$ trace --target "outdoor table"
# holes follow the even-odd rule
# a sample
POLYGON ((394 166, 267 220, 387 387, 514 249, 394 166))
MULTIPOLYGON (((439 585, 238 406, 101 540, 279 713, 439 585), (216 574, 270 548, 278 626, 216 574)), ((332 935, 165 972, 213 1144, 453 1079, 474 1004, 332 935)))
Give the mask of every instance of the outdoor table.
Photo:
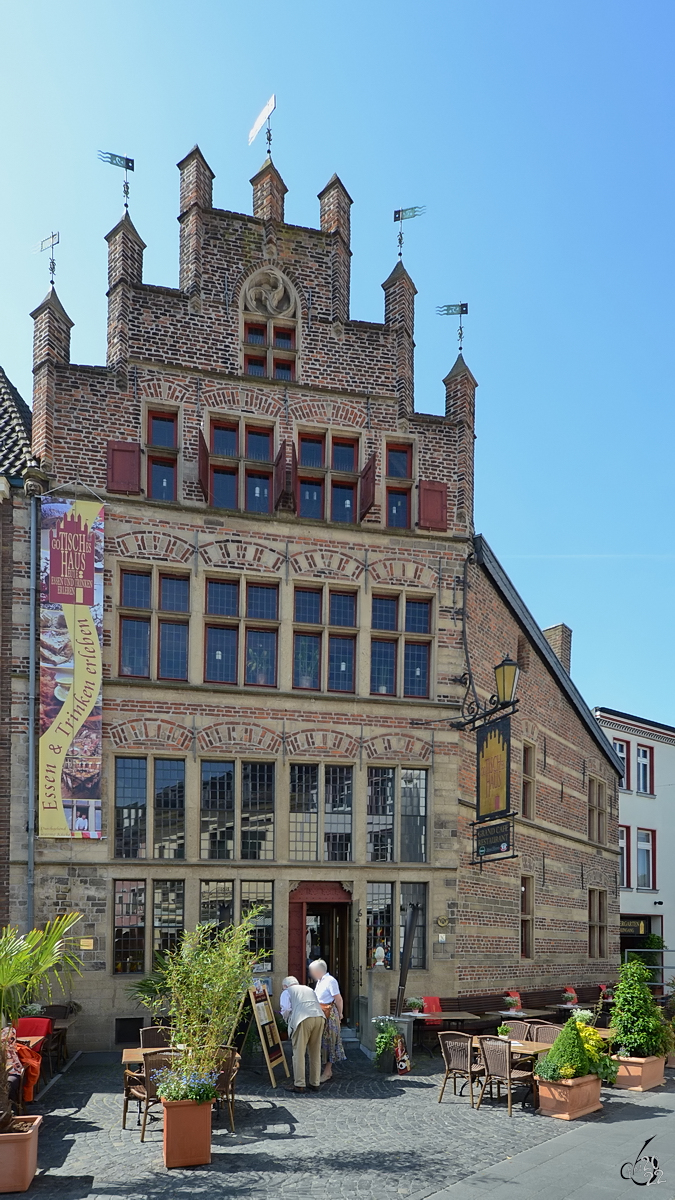
POLYGON ((412 1015, 415 1021, 436 1021, 440 1020, 462 1024, 471 1020, 481 1020, 480 1015, 462 1010, 454 1011, 435 1010, 424 1013, 412 1013, 403 1015, 412 1015))
MULTIPOLYGON (((414 1021, 421 1022, 434 1022, 443 1023, 444 1030, 449 1024, 453 1025, 463 1025, 466 1021, 477 1020, 481 1020, 478 1015, 464 1010, 452 1011, 435 1010, 425 1013, 416 1013, 404 1014, 412 1016, 414 1021)), ((417 1048, 424 1048, 417 1037, 417 1048)), ((433 1056, 431 1050, 427 1047, 430 1056, 433 1056)), ((414 1039, 413 1048, 415 1044, 414 1039)))
POLYGON ((77 1019, 77 1014, 74 1014, 66 1018, 57 1018, 52 1020, 52 1027, 54 1032, 62 1032, 63 1037, 62 1044, 64 1061, 68 1059, 67 1032, 77 1019))
POLYGON ((44 1041, 45 1035, 35 1036, 17 1036, 16 1041, 21 1043, 31 1048, 44 1041))
MULTIPOLYGON (((520 1041, 509 1039, 503 1039, 509 1041, 511 1047, 513 1052, 519 1055, 530 1055, 537 1056, 540 1054, 547 1053, 551 1048, 550 1043, 539 1042, 532 1040, 526 1040, 520 1041)), ((480 1043, 478 1037, 473 1037, 473 1044, 475 1048, 480 1048, 480 1043)))
POLYGON ((501 1017, 505 1020, 510 1019, 532 1019, 540 1017, 550 1017, 551 1010, 551 1006, 546 1009, 524 1009, 519 1012, 511 1010, 507 1013, 504 1011, 489 1011, 485 1015, 491 1017, 501 1017))

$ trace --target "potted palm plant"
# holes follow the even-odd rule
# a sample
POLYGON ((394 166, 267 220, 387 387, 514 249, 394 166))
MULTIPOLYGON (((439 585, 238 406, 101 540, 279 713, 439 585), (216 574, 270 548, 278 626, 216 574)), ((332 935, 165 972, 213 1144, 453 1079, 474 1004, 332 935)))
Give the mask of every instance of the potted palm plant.
MULTIPOLYGON (((72 971, 79 973, 81 963, 69 932, 80 918, 80 914, 72 913, 58 917, 40 930, 34 929, 22 935, 17 929, 7 926, 0 931, 0 1029, 18 1017, 21 1009, 35 1003, 41 990, 50 998, 54 981, 63 989, 63 976, 72 971)), ((9 1074, 10 1062, 9 1039, 0 1036, 0 1194, 27 1191, 36 1171, 38 1132, 43 1117, 37 1115, 15 1117, 9 1097, 9 1074)))
POLYGON ((635 958, 619 967, 620 978, 615 990, 614 1003, 611 1018, 611 1034, 613 1043, 617 1046, 615 1058, 618 1063, 617 1088, 644 1091, 665 1083, 664 1068, 666 1058, 673 1047, 673 1030, 656 1003, 648 987, 652 974, 651 969, 635 958))
POLYGON ((170 1067, 158 1073, 157 1090, 164 1109, 164 1161, 167 1168, 201 1165, 211 1162, 211 1127, 212 1105, 217 1096, 216 1082, 223 1049, 228 1048, 235 1030, 243 997, 252 980, 252 970, 259 957, 249 949, 257 911, 253 910, 238 924, 216 931, 211 923, 199 924, 194 931, 186 931, 176 949, 167 953, 156 967, 156 978, 146 995, 136 995, 154 1014, 167 1014, 171 1024, 172 1062, 170 1067))
POLYGON ((566 1120, 572 1120, 602 1108, 600 1094, 602 1082, 612 1082, 616 1076, 616 1066, 608 1054, 606 1045, 595 1029, 572 1015, 546 1055, 535 1067, 538 1089, 540 1114, 566 1120))

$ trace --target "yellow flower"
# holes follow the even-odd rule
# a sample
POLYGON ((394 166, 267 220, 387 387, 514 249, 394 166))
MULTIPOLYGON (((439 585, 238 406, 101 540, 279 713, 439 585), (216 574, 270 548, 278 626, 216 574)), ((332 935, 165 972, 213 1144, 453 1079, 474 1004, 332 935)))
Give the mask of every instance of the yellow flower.
POLYGON ((595 1063, 599 1061, 600 1057, 607 1052, 605 1043, 600 1035, 594 1027, 590 1026, 583 1022, 577 1022, 577 1026, 583 1043, 590 1060, 595 1063))

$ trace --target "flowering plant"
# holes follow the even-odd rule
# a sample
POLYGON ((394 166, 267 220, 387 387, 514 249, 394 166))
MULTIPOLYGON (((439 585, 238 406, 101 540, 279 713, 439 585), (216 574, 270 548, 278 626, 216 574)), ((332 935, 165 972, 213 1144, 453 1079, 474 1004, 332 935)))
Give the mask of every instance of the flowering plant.
POLYGON ((177 1101, 192 1100, 200 1104, 217 1099, 216 1082, 218 1075, 216 1071, 200 1073, 196 1071, 189 1072, 180 1068, 165 1068, 155 1073, 154 1078, 157 1084, 157 1093, 160 1098, 169 1101, 177 1101))
POLYGON ((519 1010, 521 1002, 519 998, 514 996, 507 995, 503 997, 504 1004, 507 1009, 519 1010))
POLYGON ((412 996, 405 999, 405 1007, 410 1010, 422 1012, 424 1008, 424 1002, 423 998, 412 996))

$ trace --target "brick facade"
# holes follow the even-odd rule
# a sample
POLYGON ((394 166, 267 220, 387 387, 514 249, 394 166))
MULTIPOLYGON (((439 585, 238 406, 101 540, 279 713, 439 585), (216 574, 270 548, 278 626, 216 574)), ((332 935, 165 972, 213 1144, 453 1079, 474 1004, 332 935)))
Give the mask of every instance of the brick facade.
MULTIPOLYGON (((589 962, 582 878, 611 882, 615 865, 615 815, 606 847, 590 846, 585 833, 584 772, 595 770, 613 789, 616 767, 599 731, 594 739, 530 628, 516 618, 485 568, 473 560, 473 459, 475 380, 460 355, 446 379, 446 414, 414 413, 414 284, 400 262, 384 284, 384 322, 355 322, 349 315, 350 197, 335 175, 320 194, 320 229, 297 228, 283 223, 285 184, 269 159, 253 179, 253 216, 212 208, 212 172, 197 146, 180 164, 180 288, 143 284, 143 242, 127 214, 109 234, 109 306, 107 367, 70 364, 70 322, 53 292, 35 312, 34 450, 54 487, 80 480, 106 498, 103 841, 37 841, 36 912, 39 920, 74 906, 86 913, 82 934, 93 941, 83 978, 74 985, 85 1010, 78 1026, 88 1045, 111 1045, 115 1017, 133 1015, 114 931, 114 880, 146 885, 144 967, 151 965, 153 925, 160 942, 165 897, 183 889, 185 924, 199 920, 207 883, 232 886, 235 920, 251 885, 273 887, 272 972, 277 987, 288 966, 289 903, 297 926, 300 883, 318 903, 328 884, 342 884, 349 914, 341 933, 343 984, 355 1014, 372 956, 366 927, 375 905, 373 885, 384 885, 394 967, 398 962, 399 903, 425 894, 424 940, 408 986, 412 993, 446 995, 517 983, 588 982, 611 975, 615 944, 602 962, 589 962), (489 695, 491 670, 507 649, 523 659, 520 712, 514 721, 513 792, 518 807, 520 741, 526 735, 537 747, 536 820, 518 822, 518 859, 483 870, 467 865, 475 787, 475 739, 441 722, 459 714, 466 683, 465 624, 477 686, 489 695), (147 857, 115 856, 115 772, 117 759, 147 761, 147 857), (206 815, 200 809, 204 764, 234 762, 232 858, 205 858, 206 815), (159 678, 160 576, 189 580, 189 606, 176 618, 189 640, 184 679, 159 678), (136 678, 121 670, 120 621, 135 618, 121 592, 123 571, 150 577, 148 674, 136 678), (152 797, 157 760, 183 764, 185 805, 184 858, 172 857, 170 835, 153 858, 164 802, 152 797), (322 675, 317 688, 301 687, 295 637, 313 635, 294 607, 297 590, 322 593, 323 610, 313 633, 321 638, 322 675), (267 841, 242 801, 248 764, 274 769, 274 841, 267 841), (205 666, 210 626, 239 631, 237 682, 208 682, 205 666), (520 874, 535 875, 536 954, 524 962, 519 949, 520 874), (276 639, 275 680, 261 685, 244 644, 251 630, 276 639), (109 477, 108 443, 140 446, 140 481, 122 485, 109 477), (394 647, 396 678, 371 692, 371 645, 378 640, 394 647), (239 613, 208 615, 208 583, 239 581, 239 613), (302 766, 320 799, 304 824, 288 800, 302 766), (247 587, 277 587, 277 615, 263 619, 246 612, 247 587), (323 515, 309 520, 298 511, 303 474, 323 490, 323 515), (371 794, 387 779, 396 812, 381 836, 371 794), (176 445, 162 449, 148 440, 151 414, 176 421, 176 445), (229 472, 239 503, 225 510, 214 505, 215 471, 229 472), (356 625, 347 629, 332 617, 331 592, 354 597, 356 625), (397 627, 373 626, 373 597, 398 601, 397 627), (296 465, 302 435, 323 443, 323 466, 296 465), (175 500, 153 496, 152 462, 175 478, 175 500), (353 802, 328 800, 336 766, 348 771, 353 802), (240 439, 233 453, 217 454, 212 440, 220 423, 240 439), (249 452, 249 434, 270 431, 269 462, 249 452), (353 472, 334 466, 332 446, 354 444, 353 472), (404 625, 417 600, 428 605, 429 629, 404 625), (408 454, 406 471, 386 473, 390 447, 408 454), (418 791, 426 786, 427 837, 423 854, 418 791), (255 487, 273 492, 268 511, 253 511, 255 487), (340 654, 348 671, 353 644, 353 688, 341 690, 340 654), (414 862, 401 851, 412 827, 418 830, 414 862), (353 520, 334 520, 337 495, 353 520), (299 851, 301 824, 310 839, 310 856, 299 851), (408 527, 390 523, 408 504, 408 527), (444 942, 436 920, 451 917, 444 942), (417 683, 429 661, 428 689, 417 683)), ((14 821, 15 897, 21 903, 24 838, 18 801, 14 821)), ((611 899, 611 939, 617 923, 611 899)))

